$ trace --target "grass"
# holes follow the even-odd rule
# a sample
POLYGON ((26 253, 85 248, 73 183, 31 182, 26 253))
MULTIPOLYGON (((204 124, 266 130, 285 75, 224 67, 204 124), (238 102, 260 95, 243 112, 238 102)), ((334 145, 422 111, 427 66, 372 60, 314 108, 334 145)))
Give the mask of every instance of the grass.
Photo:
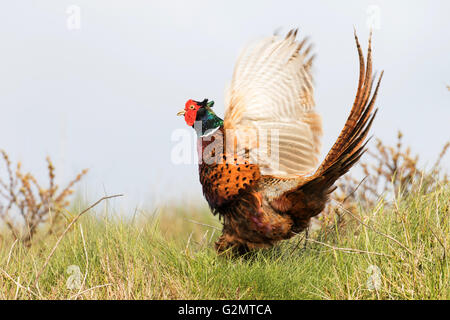
POLYGON ((207 208, 160 208, 156 214, 140 213, 127 219, 91 212, 82 217, 64 237, 35 286, 35 278, 58 239, 50 236, 27 247, 20 243, 6 239, 0 240, 0 299, 450 299, 448 246, 450 242, 450 188, 446 184, 427 194, 421 192, 397 197, 391 205, 381 202, 373 209, 356 214, 342 211, 344 223, 330 225, 311 233, 305 249, 302 235, 268 250, 264 250, 243 258, 230 259, 217 256, 213 249, 213 243, 219 234, 220 222, 210 214, 207 208), (72 290, 67 287, 77 270, 81 273, 72 290))

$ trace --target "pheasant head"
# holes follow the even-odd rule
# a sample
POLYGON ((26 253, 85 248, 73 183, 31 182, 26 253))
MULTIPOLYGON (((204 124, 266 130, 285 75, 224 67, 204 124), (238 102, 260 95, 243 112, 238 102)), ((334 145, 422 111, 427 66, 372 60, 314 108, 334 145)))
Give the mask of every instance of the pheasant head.
POLYGON ((216 129, 223 125, 223 120, 216 115, 213 111, 212 108, 214 104, 214 101, 208 101, 208 99, 205 99, 201 102, 190 99, 185 103, 185 108, 181 111, 176 114, 179 116, 184 116, 187 125, 193 127, 196 131, 198 136, 206 135, 207 131, 216 129))

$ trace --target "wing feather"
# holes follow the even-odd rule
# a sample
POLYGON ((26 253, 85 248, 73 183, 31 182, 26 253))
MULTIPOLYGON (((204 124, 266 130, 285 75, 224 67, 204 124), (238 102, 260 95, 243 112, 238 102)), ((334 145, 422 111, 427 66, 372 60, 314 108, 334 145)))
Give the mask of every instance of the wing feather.
MULTIPOLYGON (((236 64, 231 83, 226 94, 226 109, 224 123, 225 129, 244 130, 251 128, 258 132, 272 130, 278 131, 278 147, 279 163, 274 163, 270 158, 268 152, 259 152, 257 162, 260 166, 262 174, 274 174, 280 176, 286 176, 310 173, 317 167, 321 144, 322 128, 321 117, 314 111, 313 80, 310 72, 313 56, 309 56, 312 46, 307 46, 308 42, 306 38, 300 42, 296 40, 297 30, 291 30, 284 38, 277 36, 268 37, 246 47, 241 53, 236 64)), ((237 144, 243 149, 252 149, 256 146, 245 144, 237 144)), ((261 144, 257 144, 258 148, 262 148, 261 144)))

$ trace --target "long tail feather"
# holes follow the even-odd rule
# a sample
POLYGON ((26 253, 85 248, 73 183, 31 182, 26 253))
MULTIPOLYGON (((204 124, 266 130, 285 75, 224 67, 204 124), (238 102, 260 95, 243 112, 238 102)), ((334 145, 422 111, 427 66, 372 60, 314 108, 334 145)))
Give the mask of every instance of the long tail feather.
POLYGON ((366 68, 362 51, 357 37, 355 32, 355 39, 357 47, 360 65, 360 72, 356 97, 349 116, 337 140, 327 155, 317 171, 318 175, 322 174, 336 162, 341 162, 346 157, 356 152, 365 139, 372 123, 375 113, 373 111, 374 106, 383 74, 383 71, 378 80, 375 90, 371 97, 372 88, 374 80, 372 77, 372 72, 371 39, 369 39, 369 45, 367 57, 367 68, 366 68))

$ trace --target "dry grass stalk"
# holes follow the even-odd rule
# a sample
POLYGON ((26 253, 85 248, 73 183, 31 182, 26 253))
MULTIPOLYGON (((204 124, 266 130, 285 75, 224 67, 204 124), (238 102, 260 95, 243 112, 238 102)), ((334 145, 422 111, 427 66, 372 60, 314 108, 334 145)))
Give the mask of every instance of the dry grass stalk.
POLYGON ((124 196, 121 194, 117 195, 107 196, 101 198, 93 204, 84 210, 82 211, 74 218, 72 220, 67 226, 63 232, 59 237, 49 255, 46 259, 43 265, 38 273, 37 273, 35 281, 35 285, 36 287, 38 285, 38 281, 43 272, 48 264, 51 258, 55 252, 61 241, 73 225, 82 215, 90 210, 96 206, 103 201, 109 199, 124 196))

